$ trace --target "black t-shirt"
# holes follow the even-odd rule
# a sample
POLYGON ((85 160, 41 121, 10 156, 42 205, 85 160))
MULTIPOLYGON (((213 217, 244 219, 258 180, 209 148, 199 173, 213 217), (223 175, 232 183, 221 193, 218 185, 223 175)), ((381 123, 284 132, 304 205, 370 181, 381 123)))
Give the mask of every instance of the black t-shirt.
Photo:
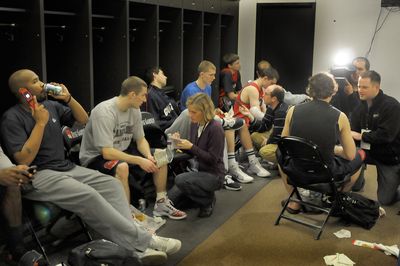
MULTIPOLYGON (((73 168, 74 164, 65 157, 64 145, 61 127, 64 125, 68 126, 72 126, 75 121, 70 108, 63 105, 58 102, 46 100, 47 101, 41 102, 48 111, 49 113, 49 119, 44 131, 42 141, 38 152, 34 160, 30 165, 38 165, 38 170, 49 169, 59 171, 66 171, 73 168)), ((30 112, 23 108, 22 105, 19 104, 12 107, 3 115, 1 127, 1 135, 3 146, 7 155, 11 158, 14 158, 14 153, 21 151, 25 143, 30 136, 33 129, 36 123, 30 112)))

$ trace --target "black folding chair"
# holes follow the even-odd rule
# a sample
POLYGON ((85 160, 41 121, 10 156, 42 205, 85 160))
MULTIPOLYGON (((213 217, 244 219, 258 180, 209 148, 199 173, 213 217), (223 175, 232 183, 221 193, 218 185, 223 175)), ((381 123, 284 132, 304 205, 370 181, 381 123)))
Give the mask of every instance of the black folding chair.
POLYGON ((288 220, 316 229, 315 239, 318 240, 332 212, 332 206, 335 204, 329 204, 329 206, 320 206, 303 200, 298 190, 300 188, 318 192, 330 196, 332 203, 336 200, 338 191, 348 179, 347 176, 343 181, 339 182, 335 181, 331 171, 328 165, 324 160, 319 150, 318 146, 310 141, 297 137, 290 136, 284 137, 278 142, 278 150, 277 152, 278 162, 283 171, 287 174, 288 178, 287 183, 293 186, 293 190, 289 197, 286 201, 275 223, 277 226, 282 218, 288 220), (301 219, 301 215, 287 215, 285 211, 290 201, 299 203, 303 211, 306 212, 306 207, 315 210, 321 211, 327 216, 318 224, 311 223, 305 220, 301 219))

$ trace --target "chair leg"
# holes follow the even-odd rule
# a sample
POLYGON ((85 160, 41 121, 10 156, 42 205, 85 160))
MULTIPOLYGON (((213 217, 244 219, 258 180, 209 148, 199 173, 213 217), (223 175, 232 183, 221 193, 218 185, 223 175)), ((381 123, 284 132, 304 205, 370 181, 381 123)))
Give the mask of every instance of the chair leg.
POLYGON ((289 203, 291 198, 295 192, 295 188, 291 193, 287 200, 286 201, 276 221, 275 220, 275 225, 278 225, 282 217, 282 216, 286 209, 289 203))
POLYGON ((33 238, 38 246, 40 250, 43 255, 44 258, 49 265, 50 265, 50 262, 45 250, 45 249, 36 233, 30 220, 26 216, 26 219, 28 226, 33 238))

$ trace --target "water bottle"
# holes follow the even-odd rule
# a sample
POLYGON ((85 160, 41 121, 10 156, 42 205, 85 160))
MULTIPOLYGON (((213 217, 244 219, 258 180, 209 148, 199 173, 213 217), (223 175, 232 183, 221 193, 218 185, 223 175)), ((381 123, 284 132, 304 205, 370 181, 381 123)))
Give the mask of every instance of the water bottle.
POLYGON ((146 200, 142 198, 138 200, 138 209, 142 212, 144 212, 146 209, 146 200))
POLYGON ((171 142, 173 142, 172 138, 172 134, 170 133, 168 134, 167 135, 167 150, 172 151, 174 150, 173 143, 171 142))
POLYGON ((44 89, 46 92, 47 93, 54 94, 52 95, 57 95, 61 94, 62 90, 62 87, 60 86, 55 85, 47 83, 45 84, 44 85, 44 89))

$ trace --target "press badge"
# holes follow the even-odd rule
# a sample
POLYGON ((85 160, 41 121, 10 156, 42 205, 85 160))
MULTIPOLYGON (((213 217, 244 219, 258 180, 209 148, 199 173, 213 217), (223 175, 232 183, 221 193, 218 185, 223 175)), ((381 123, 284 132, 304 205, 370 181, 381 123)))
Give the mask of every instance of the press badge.
MULTIPOLYGON (((365 150, 370 150, 371 144, 366 142, 365 142, 361 139, 360 147, 365 150)), ((371 130, 366 129, 362 129, 361 132, 361 134, 370 132, 371 130)))

